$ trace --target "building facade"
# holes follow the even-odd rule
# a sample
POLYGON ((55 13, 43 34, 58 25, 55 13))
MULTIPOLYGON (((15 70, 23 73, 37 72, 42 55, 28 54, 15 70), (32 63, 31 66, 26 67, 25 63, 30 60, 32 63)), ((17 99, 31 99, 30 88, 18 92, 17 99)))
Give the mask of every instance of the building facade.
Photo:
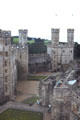
POLYGON ((51 32, 52 36, 51 40, 52 38, 52 70, 55 71, 61 68, 62 66, 67 65, 71 62, 73 61, 73 54, 74 50, 73 52, 74 48, 74 29, 67 29, 67 43, 61 43, 60 45, 59 40, 59 34, 60 30, 58 29, 52 29, 51 32))

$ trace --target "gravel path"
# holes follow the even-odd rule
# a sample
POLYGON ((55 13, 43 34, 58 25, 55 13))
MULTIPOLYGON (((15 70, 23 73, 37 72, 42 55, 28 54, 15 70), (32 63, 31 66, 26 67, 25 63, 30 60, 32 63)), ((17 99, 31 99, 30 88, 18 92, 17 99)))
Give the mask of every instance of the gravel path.
POLYGON ((18 84, 17 89, 18 93, 16 99, 16 101, 21 102, 25 99, 26 99, 35 95, 39 95, 39 81, 19 81, 18 84))

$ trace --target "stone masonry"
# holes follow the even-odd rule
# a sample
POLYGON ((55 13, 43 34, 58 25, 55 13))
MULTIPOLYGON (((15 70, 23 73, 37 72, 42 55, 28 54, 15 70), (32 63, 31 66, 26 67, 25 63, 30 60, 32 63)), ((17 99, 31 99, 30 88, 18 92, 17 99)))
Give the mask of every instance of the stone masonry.
MULTIPOLYGON (((76 77, 77 72, 75 71, 77 70, 68 70, 64 73, 66 74, 61 74, 59 78, 58 79, 60 80, 56 80, 56 76, 55 78, 53 74, 53 76, 49 76, 49 77, 45 79, 40 82, 40 95, 41 101, 40 101, 42 106, 44 106, 49 107, 47 106, 51 105, 51 111, 50 109, 51 116, 51 120, 73 120, 77 119, 75 120, 80 120, 80 89, 78 87, 78 78, 80 75, 76 77), (69 82, 70 81, 74 81, 72 80, 76 79, 76 83, 72 85, 68 84, 69 82)), ((79 73, 79 70, 78 71, 79 73)))
POLYGON ((27 38, 28 30, 19 30, 19 39, 20 43, 19 41, 19 46, 17 46, 16 53, 17 53, 16 58, 18 65, 18 79, 21 80, 19 79, 24 80, 25 79, 26 80, 27 79, 28 71, 28 51, 27 38))
POLYGON ((1 103, 12 98, 13 97, 14 97, 15 88, 15 84, 17 79, 17 72, 15 60, 15 56, 11 50, 11 32, 9 31, 4 31, 0 30, 0 69, 1 67, 0 72, 0 103, 1 103))
POLYGON ((25 79, 26 80, 27 79, 28 71, 28 51, 27 38, 28 30, 19 30, 19 45, 15 46, 12 46, 13 51, 15 51, 15 56, 17 65, 17 69, 18 75, 17 73, 18 77, 18 80, 24 80, 25 79))
POLYGON ((0 30, 0 69, 1 67, 0 72, 0 104, 1 104, 6 101, 10 100, 14 100, 15 99, 16 91, 17 80, 19 79, 24 80, 22 79, 27 79, 28 69, 28 54, 27 37, 27 30, 19 30, 19 36, 20 40, 19 45, 15 47, 16 46, 11 46, 11 32, 9 31, 4 31, 0 30))
POLYGON ((74 29, 67 29, 67 43, 64 43, 60 44, 59 41, 59 34, 60 30, 58 29, 52 29, 51 32, 52 36, 51 40, 52 38, 52 70, 54 71, 58 70, 62 68, 62 66, 67 65, 71 62, 73 61, 73 57, 74 43, 74 29))

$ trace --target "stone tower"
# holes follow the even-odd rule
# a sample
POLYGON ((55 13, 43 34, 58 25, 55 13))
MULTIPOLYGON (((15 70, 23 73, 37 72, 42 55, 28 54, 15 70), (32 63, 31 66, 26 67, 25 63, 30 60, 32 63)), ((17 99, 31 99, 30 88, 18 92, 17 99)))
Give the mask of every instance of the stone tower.
POLYGON ((67 29, 67 39, 69 51, 69 56, 71 57, 68 57, 69 61, 73 61, 74 59, 74 29, 67 29))
POLYGON ((53 71, 62 70, 64 71, 66 67, 67 68, 68 67, 71 62, 72 62, 74 58, 73 59, 74 54, 73 56, 74 44, 74 29, 67 29, 67 41, 69 42, 65 43, 67 42, 62 43, 64 42, 60 43, 59 42, 59 29, 52 29, 51 33, 52 31, 52 69, 53 71))
POLYGON ((19 75, 18 73, 18 79, 20 80, 27 79, 28 71, 28 51, 27 38, 28 30, 19 30, 19 45, 17 49, 17 57, 18 67, 18 71, 19 75))
POLYGON ((52 42, 52 46, 56 46, 55 47, 59 44, 59 29, 51 29, 51 33, 52 39, 51 37, 52 42))
POLYGON ((13 59, 14 55, 12 54, 11 47, 11 32, 9 31, 4 31, 0 30, 0 69, 1 67, 0 72, 0 103, 1 103, 7 100, 12 98, 14 95, 15 89, 14 85, 15 87, 15 82, 17 78, 16 75, 16 68, 15 59, 13 59))
POLYGON ((74 29, 67 29, 67 38, 68 44, 69 46, 73 46, 74 44, 74 29))
POLYGON ((55 71, 57 70, 58 66, 58 52, 59 38, 59 29, 52 29, 51 31, 52 39, 51 37, 52 41, 52 70, 55 71))
POLYGON ((21 30, 23 29, 19 30, 19 44, 23 46, 26 44, 27 44, 27 38, 28 30, 24 29, 26 30, 21 30))

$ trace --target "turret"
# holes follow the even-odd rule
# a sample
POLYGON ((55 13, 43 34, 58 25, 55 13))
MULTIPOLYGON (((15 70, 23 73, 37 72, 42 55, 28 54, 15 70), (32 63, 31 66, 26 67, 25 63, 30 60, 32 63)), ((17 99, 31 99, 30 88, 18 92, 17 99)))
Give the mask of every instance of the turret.
POLYGON ((69 46, 73 46, 74 44, 74 29, 67 29, 67 38, 68 44, 69 46))
POLYGON ((21 30, 23 29, 19 30, 19 44, 23 46, 26 44, 27 44, 27 38, 28 30, 24 29, 26 30, 21 30))
POLYGON ((59 29, 51 29, 51 35, 52 39, 51 37, 52 42, 52 46, 57 46, 59 43, 59 29))

